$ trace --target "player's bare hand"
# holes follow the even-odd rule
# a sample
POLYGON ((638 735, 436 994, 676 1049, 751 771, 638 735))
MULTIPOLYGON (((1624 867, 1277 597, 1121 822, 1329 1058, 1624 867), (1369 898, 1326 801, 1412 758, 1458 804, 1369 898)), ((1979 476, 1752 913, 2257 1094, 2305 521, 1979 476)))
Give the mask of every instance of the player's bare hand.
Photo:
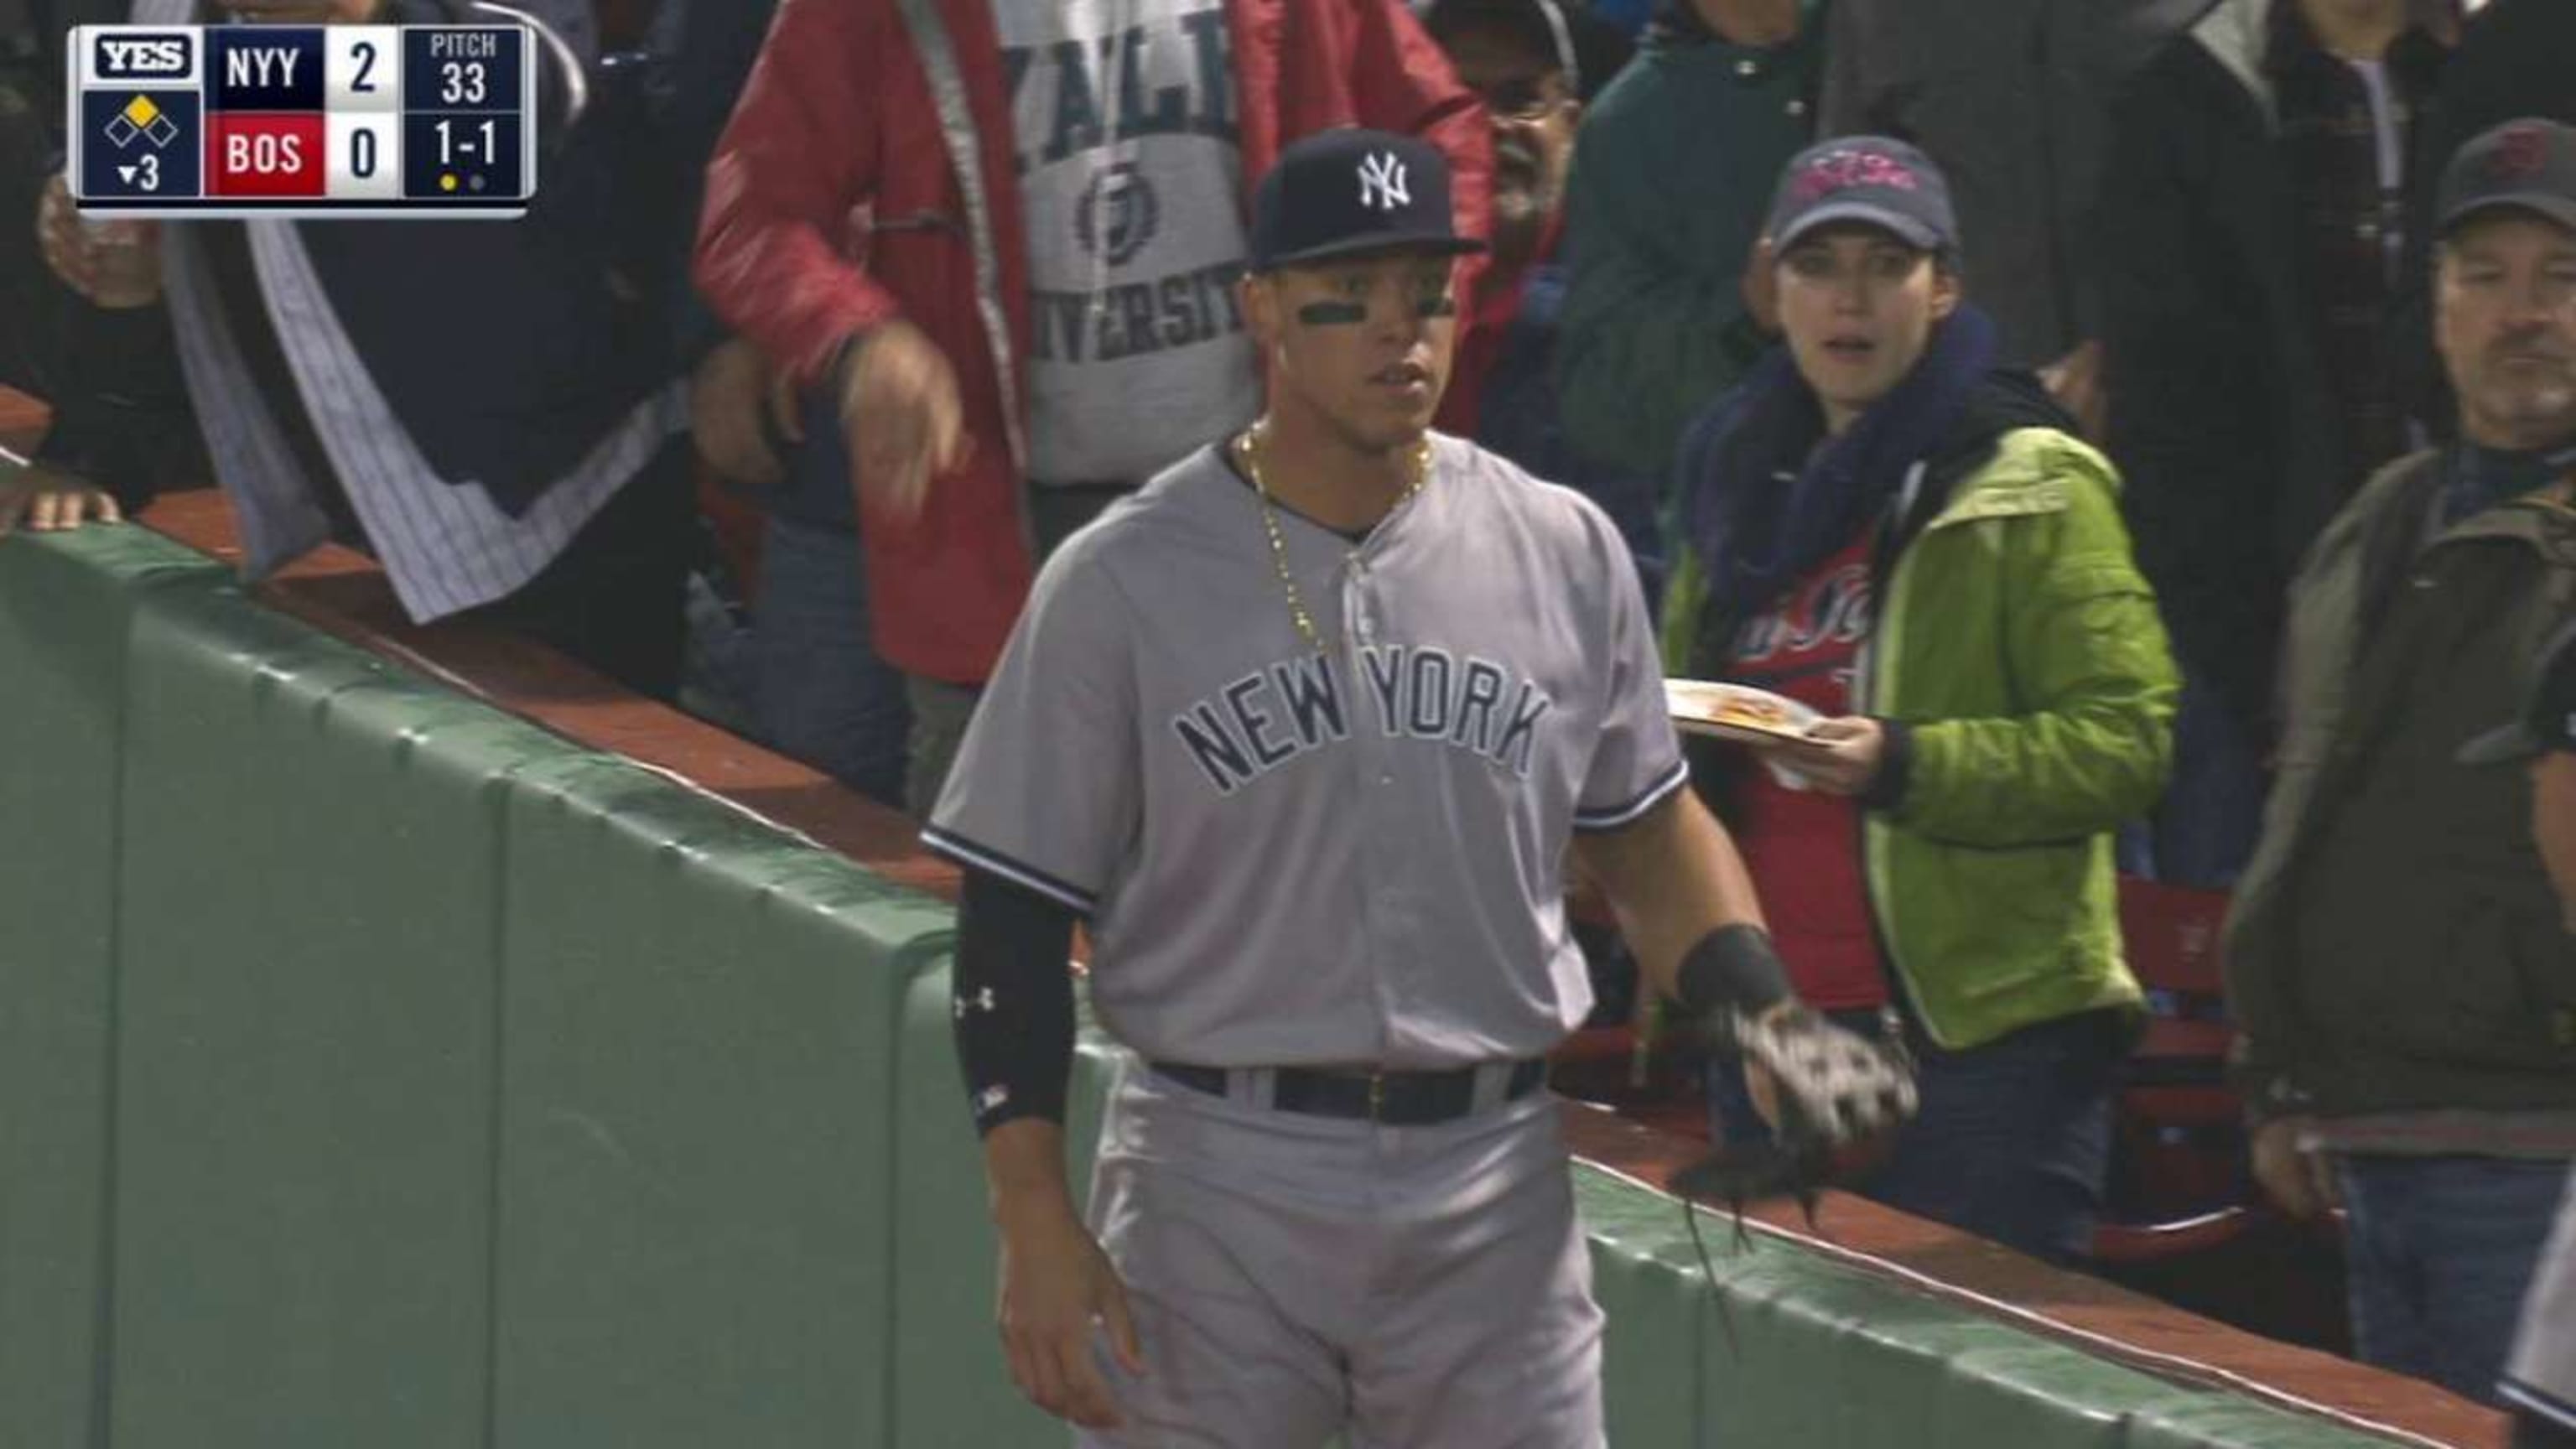
POLYGON ((1882 723, 1861 715, 1820 720, 1799 740, 1762 747, 1776 752, 1782 764, 1806 778, 1813 787, 1831 795, 1847 797, 1863 794, 1877 778, 1886 750, 1886 733, 1882 723))
POLYGON ((22 523, 32 532, 69 531, 90 521, 119 522, 123 516, 114 498, 81 478, 39 465, 32 465, 0 478, 0 536, 5 536, 22 523))
POLYGON ((771 429, 788 442, 802 442, 797 396, 790 376, 772 366, 756 345, 744 338, 732 338, 712 350, 699 363, 692 376, 689 399, 694 442, 699 455, 719 474, 733 481, 765 487, 775 485, 784 475, 783 463, 771 443, 771 429))
POLYGON ((860 496, 904 519, 918 515, 933 478, 957 470, 971 457, 972 441, 964 430, 958 385, 950 362, 938 346, 912 324, 895 319, 867 332, 845 362, 841 382, 840 421, 849 443, 854 483, 860 496))
POLYGON ((2265 1192, 2286 1214, 2299 1219, 2312 1218, 2341 1204, 2329 1156, 2303 1143, 2316 1126, 2312 1118, 2294 1116, 2268 1120, 2255 1130, 2251 1144, 2252 1171, 2265 1192))
POLYGON ((2075 418, 2084 437, 2099 440, 2104 436, 2107 423, 2108 398, 2101 376, 2102 345, 2097 339, 2082 342, 2063 357, 2039 370, 2039 377, 2060 406, 2075 418))
POLYGON ((1052 1205, 1002 1220, 999 1325, 1015 1382, 1026 1396, 1044 1411, 1088 1428, 1107 1429, 1121 1425, 1115 1399, 1094 1355, 1095 1335, 1103 1334, 1121 1366, 1134 1376, 1145 1373, 1144 1360, 1124 1289, 1104 1251, 1067 1205, 1052 1205))

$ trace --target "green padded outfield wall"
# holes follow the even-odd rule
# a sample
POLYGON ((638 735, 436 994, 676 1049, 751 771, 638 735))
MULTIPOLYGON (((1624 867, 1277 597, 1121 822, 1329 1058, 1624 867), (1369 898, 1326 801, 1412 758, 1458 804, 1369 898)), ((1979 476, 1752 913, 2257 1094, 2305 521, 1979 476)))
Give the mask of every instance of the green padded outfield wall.
MULTIPOLYGON (((979 1172, 948 1047, 949 910, 682 785, 479 705, 261 607, 204 558, 133 527, 0 541, 0 1449, 948 1449, 1066 1442, 1008 1388, 991 1328, 993 1265, 979 1172)), ((2327 1449, 2381 1442, 2236 1395, 2162 1383, 1773 1240, 1742 1256, 1709 1234, 1735 1330, 1729 1342, 1672 1199, 1577 1166, 1609 1328, 1607 1378, 1615 1444, 2327 1449)), ((1087 1036, 1071 1138, 1087 1158, 1113 1054, 1087 1036)))

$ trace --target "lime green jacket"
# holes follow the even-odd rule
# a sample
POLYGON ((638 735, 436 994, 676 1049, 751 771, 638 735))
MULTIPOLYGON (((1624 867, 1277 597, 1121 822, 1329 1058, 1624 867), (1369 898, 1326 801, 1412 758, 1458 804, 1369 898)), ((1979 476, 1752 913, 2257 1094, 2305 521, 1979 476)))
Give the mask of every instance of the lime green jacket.
MULTIPOLYGON (((2150 808, 2166 781, 2178 680, 2152 593, 2135 567, 2116 501, 2117 475, 2102 454, 2058 430, 2027 426, 2003 433, 1876 580, 1876 623, 1860 659, 1856 709, 1902 726, 1904 787, 1891 806, 1863 813, 1864 879, 1883 950, 1934 1042, 1950 1050, 1974 1047, 2031 1024, 2094 1008, 2138 1006, 2142 997, 2121 948, 2111 831, 2150 808)), ((1681 669, 1695 656, 1706 579, 1687 549, 1667 603, 1667 662, 1681 669)))

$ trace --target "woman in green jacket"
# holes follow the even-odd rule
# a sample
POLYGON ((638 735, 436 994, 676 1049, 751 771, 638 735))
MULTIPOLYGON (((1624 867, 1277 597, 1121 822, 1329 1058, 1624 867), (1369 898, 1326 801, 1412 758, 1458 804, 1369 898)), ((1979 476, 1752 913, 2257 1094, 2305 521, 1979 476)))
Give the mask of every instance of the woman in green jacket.
MULTIPOLYGON (((1692 427, 1682 453, 1679 506, 1688 536, 1668 609, 1667 661, 1678 673, 1761 685, 1824 715, 1801 742, 1707 748, 1697 776, 1741 844, 1800 995, 1851 1023, 1903 1034, 1923 1066, 1922 1112, 1861 1187, 1887 1203, 2035 1254, 2070 1260, 2086 1252, 2107 1174, 2114 1079, 2140 1009, 2118 936, 2111 832, 2152 805, 2165 782, 2176 681, 2152 595, 2133 565, 2109 467, 2030 378, 1993 371, 1994 326, 1960 297, 1957 235, 1944 177, 1918 150, 1878 138, 1841 138, 1803 151, 1784 172, 1767 227, 1785 342, 1692 427)), ((1731 1081, 1711 1087, 1721 1132, 1756 1130, 1731 1081)))

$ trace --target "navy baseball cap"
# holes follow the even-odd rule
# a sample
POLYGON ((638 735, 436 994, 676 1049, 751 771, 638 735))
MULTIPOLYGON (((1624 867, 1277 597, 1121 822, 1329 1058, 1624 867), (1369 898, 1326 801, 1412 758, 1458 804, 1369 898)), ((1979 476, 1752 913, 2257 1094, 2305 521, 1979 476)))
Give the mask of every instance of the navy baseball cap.
POLYGON ((2549 752, 2576 752, 2576 623, 2561 629, 2542 650, 2527 687, 2520 718, 2471 741, 2458 755, 2459 762, 2475 765, 2525 760, 2549 752))
POLYGON ((2446 234, 2473 216, 2504 209, 2527 210, 2570 230, 2576 230, 2576 128, 2541 118, 2508 121, 2483 133, 2464 144, 2445 169, 2437 193, 2438 230, 2446 234))
POLYGON ((1945 175, 1918 149, 1901 141, 1877 136, 1853 136, 1820 142, 1799 153, 1785 167, 1771 206, 1765 233, 1782 253, 1815 228, 1839 222, 1865 223, 1888 230, 1919 250, 1954 254, 1958 249, 1957 224, 1945 175))
POLYGON ((1473 26, 1490 25, 1515 36, 1542 56, 1552 57, 1569 91, 1588 104, 1624 69, 1634 52, 1634 43, 1620 28, 1595 12, 1589 0, 1410 0, 1414 12, 1429 33, 1446 49, 1457 34, 1473 26))
POLYGON ((1379 131, 1347 128, 1314 133, 1287 146, 1256 189, 1249 245, 1249 267, 1255 272, 1367 253, 1404 250, 1460 254, 1484 251, 1486 244, 1455 231, 1449 163, 1439 149, 1418 138, 1379 131))

